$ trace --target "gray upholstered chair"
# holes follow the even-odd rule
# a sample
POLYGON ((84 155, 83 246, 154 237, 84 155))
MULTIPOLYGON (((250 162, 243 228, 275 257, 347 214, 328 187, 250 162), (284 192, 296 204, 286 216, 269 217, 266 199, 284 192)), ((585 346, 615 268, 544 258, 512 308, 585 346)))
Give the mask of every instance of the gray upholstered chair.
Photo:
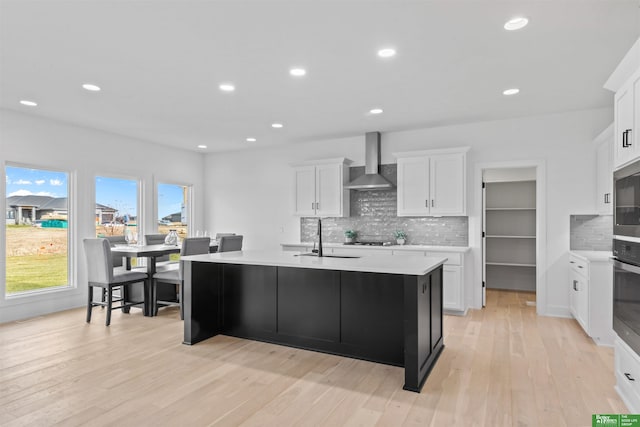
POLYGON ((215 240, 219 240, 221 237, 226 236, 232 236, 236 234, 234 233, 216 233, 215 236, 215 240))
MULTIPOLYGON (((145 244, 148 245, 164 244, 167 234, 145 234, 145 244)), ((159 257, 156 260, 156 267, 161 262, 166 262, 170 260, 169 254, 165 256, 159 257)))
POLYGON ((88 293, 86 322, 90 323, 93 306, 102 306, 107 308, 106 319, 106 326, 110 326, 111 316, 111 311, 117 309, 125 309, 135 305, 144 304, 144 301, 126 301, 127 292, 125 292, 125 288, 136 283, 143 282, 147 279, 147 274, 139 270, 127 270, 122 267, 114 269, 113 264, 113 258, 109 241, 103 238, 83 239, 88 277, 88 293), (98 287, 106 290, 106 301, 98 302, 93 301, 93 287, 98 287), (114 296, 113 292, 114 288, 122 288, 118 296, 114 296), (112 307, 114 302, 121 302, 122 304, 116 307, 112 307))
MULTIPOLYGON (((113 247, 117 244, 127 244, 126 240, 124 235, 118 235, 114 236, 108 236, 104 238, 109 242, 111 248, 112 247, 113 247)), ((118 267, 123 266, 123 257, 115 255, 113 257, 113 265, 114 267, 118 267)))
MULTIPOLYGON (((181 261, 177 268, 160 271, 154 274, 152 282, 153 308, 154 315, 157 314, 158 304, 167 305, 179 305, 181 319, 184 319, 184 313, 182 299, 184 289, 183 272, 183 264, 181 261), (162 301, 157 299, 157 291, 158 283, 167 283, 179 286, 177 301, 162 301)), ((198 237, 194 238, 183 238, 180 256, 204 254, 209 253, 210 237, 198 237)))
POLYGON ((238 251, 242 250, 243 235, 233 235, 231 236, 221 236, 218 242, 218 252, 223 252, 238 251))

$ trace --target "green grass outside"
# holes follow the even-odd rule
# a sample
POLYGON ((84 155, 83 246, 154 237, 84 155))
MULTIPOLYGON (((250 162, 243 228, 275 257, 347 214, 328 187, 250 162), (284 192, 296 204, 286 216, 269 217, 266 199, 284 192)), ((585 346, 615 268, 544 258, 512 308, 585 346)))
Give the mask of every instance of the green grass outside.
POLYGON ((68 282, 67 254, 44 254, 42 255, 35 255, 15 256, 7 257, 6 270, 6 294, 12 294, 27 291, 60 286, 66 286, 68 282))

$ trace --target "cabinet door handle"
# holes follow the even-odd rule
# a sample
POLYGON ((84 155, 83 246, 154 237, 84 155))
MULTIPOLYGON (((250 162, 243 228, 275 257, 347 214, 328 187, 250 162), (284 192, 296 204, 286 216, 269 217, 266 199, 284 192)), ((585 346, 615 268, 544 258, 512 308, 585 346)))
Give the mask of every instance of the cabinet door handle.
POLYGON ((570 261, 570 264, 574 264, 576 262, 574 261, 570 261))
POLYGON ((582 269, 584 267, 579 265, 579 266, 577 267, 582 269))
POLYGON ((604 203, 607 204, 611 203, 610 196, 612 194, 608 193, 605 193, 604 198, 604 203))
POLYGON ((319 210, 319 202, 316 202, 316 210, 319 210))
POLYGON ((627 373, 624 373, 625 377, 630 381, 635 381, 635 380, 632 376, 631 378, 631 374, 627 373))
POLYGON ((629 135, 632 131, 632 129, 626 129, 623 133, 623 137, 622 144, 623 148, 627 148, 631 146, 632 144, 629 139, 629 135))
POLYGON ((628 147, 627 142, 627 132, 625 129, 622 134, 622 146, 623 148, 627 148, 628 147))
POLYGON ((425 200, 425 207, 428 208, 429 206, 429 201, 427 200, 425 200))
POLYGON ((431 202, 431 207, 434 207, 434 199, 432 199, 431 202))
POLYGON ((578 291, 577 286, 577 282, 578 284, 577 280, 573 280, 573 287, 574 291, 578 291))

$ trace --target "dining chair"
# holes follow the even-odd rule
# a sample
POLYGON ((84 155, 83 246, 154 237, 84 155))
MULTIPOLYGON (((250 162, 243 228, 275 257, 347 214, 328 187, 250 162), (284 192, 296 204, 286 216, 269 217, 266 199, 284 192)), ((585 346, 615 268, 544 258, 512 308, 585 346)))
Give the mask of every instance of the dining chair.
MULTIPOLYGON (((167 234, 146 234, 145 237, 145 244, 148 245, 152 245, 163 244, 165 243, 165 239, 167 236, 167 234)), ((170 257, 168 255, 164 256, 163 256, 156 259, 156 262, 160 262, 169 261, 170 257)))
POLYGON ((233 235, 231 236, 221 236, 218 242, 218 252, 223 252, 238 251, 242 250, 243 235, 233 235))
POLYGON ((219 240, 221 237, 226 236, 230 236, 237 235, 234 233, 216 233, 215 236, 215 240, 219 240))
MULTIPOLYGON (((105 239, 109 242, 110 246, 111 247, 113 247, 117 244, 127 244, 126 240, 124 235, 117 235, 115 236, 106 236, 105 239)), ((124 265, 123 262, 123 256, 113 255, 113 266, 115 267, 119 267, 124 265)))
MULTIPOLYGON (((183 299, 184 291, 183 268, 183 262, 179 262, 177 268, 160 271, 154 274, 152 282, 153 308, 154 315, 157 314, 159 304, 166 305, 179 305, 180 309, 180 318, 184 319, 183 299), (158 283, 164 283, 173 284, 178 287, 177 294, 177 301, 166 301, 158 300, 157 295, 157 289, 158 283)), ((181 257, 191 255, 205 254, 209 253, 210 237, 196 237, 194 238, 187 238, 183 239, 180 255, 181 257)))
POLYGON ((88 282, 88 293, 86 322, 90 324, 93 306, 101 306, 107 308, 106 319, 106 326, 110 326, 111 316, 111 311, 117 309, 122 309, 125 311, 132 306, 144 304, 144 301, 126 301, 127 292, 125 292, 125 288, 137 283, 143 282, 148 278, 147 274, 139 270, 127 270, 123 267, 114 268, 113 263, 113 258, 109 241, 104 238, 92 238, 83 240, 86 259, 88 282), (93 301, 93 287, 98 287, 106 290, 106 301, 97 302, 93 301), (120 288, 119 295, 114 295, 114 288, 120 288), (113 307, 113 302, 121 302, 121 306, 113 307))

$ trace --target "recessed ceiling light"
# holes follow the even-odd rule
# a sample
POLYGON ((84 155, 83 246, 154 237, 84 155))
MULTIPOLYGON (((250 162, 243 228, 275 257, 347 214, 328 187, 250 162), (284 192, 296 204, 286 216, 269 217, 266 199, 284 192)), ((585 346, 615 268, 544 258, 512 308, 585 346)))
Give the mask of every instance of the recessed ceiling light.
POLYGON ((388 58, 392 57, 396 55, 396 50, 392 48, 384 48, 377 51, 378 56, 384 58, 388 58))
POLYGON ((86 83, 81 86, 86 90, 96 92, 101 90, 102 89, 98 86, 93 84, 87 83, 86 83))
POLYGON ((504 28, 509 31, 517 30, 521 29, 527 25, 528 23, 528 19, 524 17, 516 17, 511 19, 504 24, 504 28))
POLYGON ((204 149, 208 148, 207 147, 207 145, 198 145, 197 148, 204 149))
POLYGON ((235 90, 235 86, 233 84, 229 83, 224 83, 219 85, 219 89, 225 92, 232 92, 235 90))
POLYGON ((271 126, 274 128, 283 128, 283 124, 279 123, 273 123, 271 126))
POLYGON ((38 105, 36 102, 27 100, 22 100, 21 99, 20 104, 27 106, 29 106, 34 107, 38 105))
POLYGON ((506 96, 518 94, 520 90, 517 88, 512 88, 503 91, 503 95, 508 95, 506 96))
POLYGON ((297 77, 305 76, 306 74, 306 70, 302 68, 294 68, 290 69, 290 75, 297 77))
POLYGON ((379 114, 383 113, 383 110, 380 108, 374 108, 369 111, 370 114, 379 114))
POLYGON ((251 137, 246 138, 246 141, 249 142, 256 142, 257 140, 258 139, 251 137))

